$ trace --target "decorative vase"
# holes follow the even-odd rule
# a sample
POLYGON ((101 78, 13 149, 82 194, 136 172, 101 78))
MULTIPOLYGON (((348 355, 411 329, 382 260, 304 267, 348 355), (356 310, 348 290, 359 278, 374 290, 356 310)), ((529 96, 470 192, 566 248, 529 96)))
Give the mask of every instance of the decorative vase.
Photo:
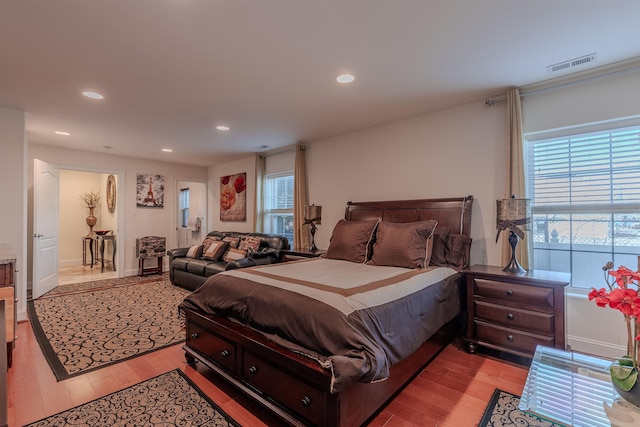
POLYGON ((89 207, 89 214, 86 218, 86 222, 90 229, 89 235, 91 235, 93 231, 92 231, 97 222, 97 218, 94 215, 94 208, 89 207))
POLYGON ((629 364, 629 359, 621 358, 612 363, 610 370, 612 382, 615 389, 622 399, 640 408, 640 384, 638 370, 629 364))

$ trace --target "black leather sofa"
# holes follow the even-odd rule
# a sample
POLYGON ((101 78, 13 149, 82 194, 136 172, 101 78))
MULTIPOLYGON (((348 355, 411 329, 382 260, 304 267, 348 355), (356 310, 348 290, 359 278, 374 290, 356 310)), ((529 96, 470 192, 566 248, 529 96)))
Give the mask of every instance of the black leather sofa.
POLYGON ((226 237, 234 237, 255 236, 261 239, 260 248, 242 259, 228 262, 222 261, 211 261, 200 258, 190 258, 186 257, 189 247, 168 250, 170 279, 173 284, 192 291, 196 289, 210 276, 222 271, 258 265, 263 265, 282 262, 284 258, 283 250, 289 249, 289 243, 286 237, 278 235, 255 233, 229 232, 212 231, 206 236, 213 236, 222 239, 226 237))

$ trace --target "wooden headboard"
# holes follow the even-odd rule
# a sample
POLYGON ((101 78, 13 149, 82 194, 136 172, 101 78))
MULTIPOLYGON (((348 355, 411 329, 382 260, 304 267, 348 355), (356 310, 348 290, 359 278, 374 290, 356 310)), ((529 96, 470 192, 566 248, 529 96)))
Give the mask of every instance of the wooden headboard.
POLYGON ((348 202, 346 207, 345 220, 366 220, 380 218, 384 221, 393 222, 411 222, 434 219, 438 221, 438 225, 449 228, 452 233, 457 233, 469 236, 471 224, 471 212, 473 201, 473 195, 457 198, 424 199, 414 200, 388 201, 364 202, 348 202))

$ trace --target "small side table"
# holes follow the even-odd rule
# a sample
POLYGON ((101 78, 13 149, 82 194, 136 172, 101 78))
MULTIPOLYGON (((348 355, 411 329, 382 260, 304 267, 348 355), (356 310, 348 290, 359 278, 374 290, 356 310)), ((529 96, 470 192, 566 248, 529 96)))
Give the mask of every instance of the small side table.
POLYGON ((98 252, 97 241, 93 239, 93 236, 83 236, 82 239, 82 265, 89 265, 88 259, 89 252, 92 248, 94 254, 98 252))
POLYGON ((322 250, 320 249, 316 251, 311 251, 306 248, 293 248, 291 249, 282 251, 284 254, 286 260, 292 260, 302 258, 314 258, 319 257, 326 254, 326 250, 322 250))
POLYGON ((163 258, 166 253, 166 238, 155 236, 148 236, 136 239, 136 256, 139 260, 138 273, 139 276, 144 276, 147 274, 162 274, 163 258), (157 265, 153 267, 144 267, 145 259, 157 258, 157 265))

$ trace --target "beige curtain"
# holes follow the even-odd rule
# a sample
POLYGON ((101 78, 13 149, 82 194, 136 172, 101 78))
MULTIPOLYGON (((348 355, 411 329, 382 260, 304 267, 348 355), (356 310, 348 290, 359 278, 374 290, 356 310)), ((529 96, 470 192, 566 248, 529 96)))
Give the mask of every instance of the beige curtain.
POLYGON ((305 146, 300 144, 296 144, 294 175, 294 237, 293 248, 308 248, 310 243, 309 226, 304 224, 304 206, 308 204, 308 199, 307 176, 306 167, 305 146))
MULTIPOLYGON (((516 88, 507 91, 507 109, 509 129, 509 138, 506 191, 505 198, 508 198, 514 195, 518 198, 526 198, 526 191, 524 161, 524 144, 522 120, 521 100, 519 90, 516 88)), ((524 241, 520 242, 516 249, 516 255, 519 262, 523 268, 528 269, 530 264, 529 259, 529 240, 530 233, 526 233, 524 241)), ((511 256, 511 248, 508 242, 509 233, 501 233, 503 242, 502 249, 502 265, 507 265, 511 256)))
POLYGON ((256 177, 255 190, 255 201, 254 224, 254 231, 260 233, 264 233, 264 191, 266 168, 266 156, 257 152, 255 162, 255 173, 256 177))

